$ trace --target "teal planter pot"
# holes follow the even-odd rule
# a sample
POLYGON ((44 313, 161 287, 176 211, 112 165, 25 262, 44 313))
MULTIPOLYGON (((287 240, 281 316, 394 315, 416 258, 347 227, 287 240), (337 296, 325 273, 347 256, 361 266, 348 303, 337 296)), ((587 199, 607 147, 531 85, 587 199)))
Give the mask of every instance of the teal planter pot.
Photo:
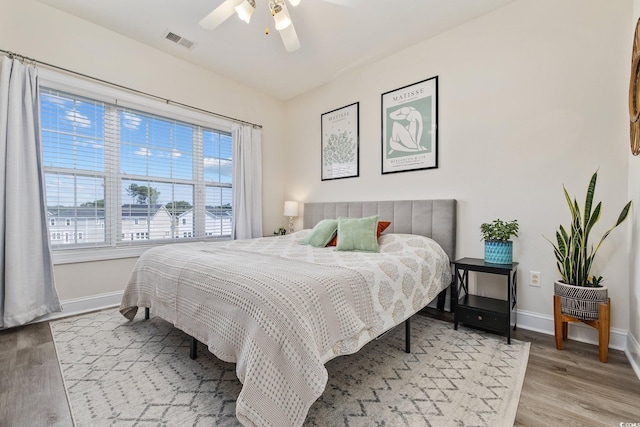
POLYGON ((486 263, 499 264, 512 264, 512 248, 513 242, 511 241, 504 242, 498 241, 491 241, 485 240, 485 254, 484 259, 486 263))

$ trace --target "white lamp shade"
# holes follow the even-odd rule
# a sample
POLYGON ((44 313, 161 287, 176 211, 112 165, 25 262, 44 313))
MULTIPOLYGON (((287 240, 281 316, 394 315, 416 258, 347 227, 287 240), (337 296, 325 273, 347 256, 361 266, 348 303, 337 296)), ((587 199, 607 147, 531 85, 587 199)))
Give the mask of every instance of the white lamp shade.
POLYGON ((236 6, 235 9, 240 19, 247 23, 249 23, 252 15, 255 9, 255 1, 252 6, 249 0, 243 0, 243 2, 236 6))
POLYGON ((275 28, 279 31, 284 29, 291 25, 291 20, 286 11, 285 11, 283 7, 279 12, 275 13, 274 18, 275 24, 275 28))
POLYGON ((298 206, 298 202, 294 201, 285 201, 284 208, 284 214, 282 215, 289 217, 297 217, 299 214, 298 206))
POLYGON ((299 5, 301 0, 289 0, 289 3, 293 6, 295 7, 299 5))

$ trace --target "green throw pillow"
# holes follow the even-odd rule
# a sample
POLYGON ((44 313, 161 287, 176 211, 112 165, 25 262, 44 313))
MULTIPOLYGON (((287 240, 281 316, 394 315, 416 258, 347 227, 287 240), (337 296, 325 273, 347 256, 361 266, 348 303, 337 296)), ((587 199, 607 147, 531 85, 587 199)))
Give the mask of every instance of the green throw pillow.
POLYGON ((336 250, 343 251, 379 252, 377 233, 378 215, 364 218, 338 218, 338 238, 336 250))
POLYGON ((338 224, 338 220, 332 219, 325 219, 316 224, 316 225, 312 230, 307 237, 306 237, 300 242, 303 244, 308 244, 315 247, 325 247, 331 240, 335 235, 337 230, 338 224))

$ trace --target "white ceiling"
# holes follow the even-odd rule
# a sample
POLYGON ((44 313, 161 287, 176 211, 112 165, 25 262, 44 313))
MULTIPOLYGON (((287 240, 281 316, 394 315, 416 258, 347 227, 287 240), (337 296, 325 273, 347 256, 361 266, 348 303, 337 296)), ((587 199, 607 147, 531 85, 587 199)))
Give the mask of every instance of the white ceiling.
POLYGON ((256 10, 249 25, 241 21, 234 15, 212 32, 201 28, 198 22, 224 0, 38 0, 44 3, 237 81, 283 100, 289 99, 325 83, 358 66, 369 63, 424 40, 512 2, 513 0, 354 0, 355 7, 347 7, 328 2, 338 0, 302 0, 299 6, 288 8, 302 47, 293 53, 286 52, 268 9, 268 0, 256 0, 256 10), (172 43, 163 37, 167 30, 196 43, 190 50, 172 43), (265 36, 264 29, 268 25, 271 33, 265 36))

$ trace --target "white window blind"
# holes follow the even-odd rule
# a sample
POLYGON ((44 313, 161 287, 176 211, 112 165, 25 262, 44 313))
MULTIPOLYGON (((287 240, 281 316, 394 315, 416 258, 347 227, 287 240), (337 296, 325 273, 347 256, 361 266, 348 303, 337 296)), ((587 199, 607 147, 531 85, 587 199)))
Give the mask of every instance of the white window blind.
POLYGON ((217 237, 230 237, 232 227, 232 139, 228 132, 132 108, 128 108, 54 89, 41 88, 41 128, 48 212, 52 249, 96 247, 113 247, 158 242, 165 243, 174 239, 217 237))

